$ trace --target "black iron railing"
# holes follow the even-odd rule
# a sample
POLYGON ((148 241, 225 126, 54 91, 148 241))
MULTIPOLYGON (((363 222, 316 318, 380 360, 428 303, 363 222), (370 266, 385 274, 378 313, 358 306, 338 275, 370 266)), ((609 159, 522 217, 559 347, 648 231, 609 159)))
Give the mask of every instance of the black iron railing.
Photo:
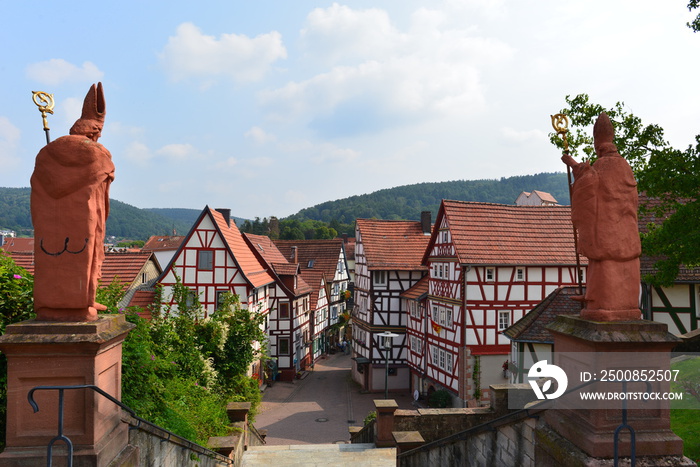
MULTIPOLYGON (((426 451, 453 443, 465 439, 474 434, 485 431, 496 431, 498 427, 522 418, 539 418, 538 413, 550 408, 555 400, 543 400, 528 407, 514 411, 490 421, 470 428, 447 437, 428 443, 409 451, 398 454, 398 458, 407 457, 414 453, 426 451)), ((636 467, 636 438, 634 429, 628 422, 627 418, 628 414, 627 399, 622 400, 622 422, 614 432, 614 467, 619 467, 619 433, 626 428, 630 434, 630 455, 631 467, 636 467)), ((564 392, 563 397, 600 381, 591 380, 564 392)), ((645 381, 637 380, 617 381, 623 383, 623 392, 627 394, 627 383, 636 382, 645 382, 647 387, 646 392, 651 393, 651 384, 645 381)))

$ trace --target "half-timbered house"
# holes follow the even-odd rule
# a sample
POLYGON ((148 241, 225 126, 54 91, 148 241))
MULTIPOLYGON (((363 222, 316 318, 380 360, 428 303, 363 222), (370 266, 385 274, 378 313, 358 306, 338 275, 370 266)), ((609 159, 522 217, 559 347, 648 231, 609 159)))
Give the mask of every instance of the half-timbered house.
MULTIPOLYGON (((203 310, 204 318, 215 312, 222 301, 226 293, 237 295, 242 308, 249 309, 261 314, 265 317, 264 333, 269 333, 268 325, 270 306, 270 294, 275 285, 275 280, 269 269, 252 250, 231 218, 229 209, 221 209, 213 210, 206 206, 158 280, 162 288, 162 304, 169 307, 171 312, 177 312, 177 304, 174 299, 173 289, 179 282, 197 296, 203 310)), ((250 373, 260 375, 265 374, 258 360, 251 366, 250 373)))
MULTIPOLYGON (((643 318, 667 324, 669 332, 679 336, 698 329, 698 323, 700 319, 700 268, 690 268, 682 265, 672 285, 662 286, 648 281, 644 278, 656 274, 655 262, 662 258, 653 258, 643 254, 640 260, 642 281, 641 300, 641 307, 643 318)), ((639 215, 639 232, 647 232, 650 224, 660 224, 666 219, 666 215, 657 216, 655 210, 659 202, 640 193, 639 204, 648 208, 639 215)))
POLYGON ((502 368, 504 375, 504 380, 514 383, 520 383, 527 382, 527 376, 531 367, 540 360, 545 360, 553 364, 554 336, 546 327, 555 321, 558 316, 569 315, 580 315, 583 302, 572 299, 585 293, 585 288, 567 286, 558 288, 550 294, 531 311, 504 331, 504 335, 511 340, 511 351, 509 359, 504 360, 502 368))
POLYGON ((424 394, 437 389, 446 389, 452 393, 456 404, 461 405, 472 399, 488 399, 488 386, 503 381, 503 364, 510 351, 510 341, 501 333, 522 317, 559 286, 577 284, 576 260, 569 206, 520 206, 443 200, 423 262, 430 274, 425 320, 425 369, 414 369, 411 388, 424 394))
POLYGON ((290 263, 277 248, 270 237, 245 233, 244 237, 251 248, 269 268, 275 278, 275 283, 270 289, 269 348, 270 361, 275 362, 280 375, 280 379, 289 381, 312 361, 311 349, 307 344, 311 330, 309 316, 312 289, 301 276, 298 263, 290 263))
POLYGON ((267 315, 270 307, 269 301, 270 289, 274 284, 274 279, 269 270, 253 252, 230 217, 230 210, 213 210, 206 206, 157 282, 163 286, 163 303, 176 307, 172 297, 172 290, 178 280, 196 294, 204 309, 205 317, 216 311, 224 293, 228 292, 238 296, 242 307, 251 309, 267 315))
POLYGON ((407 315, 400 296, 418 282, 428 271, 421 261, 430 237, 430 217, 428 212, 423 214, 422 222, 366 219, 356 219, 355 274, 355 303, 353 313, 353 331, 352 352, 354 361, 352 374, 354 379, 368 391, 380 391, 385 389, 385 380, 390 390, 408 389, 410 372, 407 363, 407 315), (380 333, 389 332, 397 335, 386 348, 380 333))
POLYGON ((291 262, 299 264, 301 276, 311 287, 312 291, 310 297, 310 320, 312 324, 308 342, 311 347, 313 360, 327 352, 341 340, 340 331, 334 332, 332 326, 338 322, 340 316, 345 313, 349 278, 343 240, 342 238, 326 240, 274 240, 275 244, 285 257, 291 262))

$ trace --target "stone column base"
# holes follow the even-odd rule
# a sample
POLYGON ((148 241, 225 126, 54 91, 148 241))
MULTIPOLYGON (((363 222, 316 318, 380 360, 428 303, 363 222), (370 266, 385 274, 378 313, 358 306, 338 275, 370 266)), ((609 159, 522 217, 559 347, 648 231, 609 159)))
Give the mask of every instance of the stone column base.
MULTIPOLYGON (((57 390, 36 390, 33 397, 40 410, 35 414, 27 399, 29 391, 38 386, 61 386, 94 385, 119 400, 121 396, 121 372, 122 342, 133 325, 126 322, 123 315, 101 315, 96 321, 79 323, 27 321, 8 326, 5 335, 0 337, 0 350, 6 354, 8 361, 8 394, 6 448, 0 456, 0 466, 27 466, 46 465, 47 448, 51 440, 58 435, 58 415, 59 399, 57 390)), ((72 441, 74 452, 74 466, 100 466, 108 464, 117 457, 128 444, 128 426, 121 422, 121 408, 106 398, 89 389, 65 389, 63 405, 63 435, 72 441)), ((66 460, 66 443, 57 440, 54 444, 54 466, 66 460)))

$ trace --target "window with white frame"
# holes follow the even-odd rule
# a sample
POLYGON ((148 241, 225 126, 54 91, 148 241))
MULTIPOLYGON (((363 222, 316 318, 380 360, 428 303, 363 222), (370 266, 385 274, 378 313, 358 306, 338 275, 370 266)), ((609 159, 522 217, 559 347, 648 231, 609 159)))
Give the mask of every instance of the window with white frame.
POLYGON ((446 317, 445 315, 445 326, 449 328, 453 328, 453 309, 449 307, 445 310, 446 317))
POLYGON ((448 241, 448 230, 447 232, 446 230, 442 232, 442 241, 443 243, 447 243, 448 241))
POLYGON ((446 351, 445 366, 445 371, 448 373, 452 373, 453 369, 453 356, 451 352, 446 351))
POLYGON ((438 266, 438 278, 442 278, 444 277, 443 272, 443 266, 444 265, 440 264, 438 266))
POLYGON ((502 331, 506 329, 510 326, 510 315, 511 315, 510 311, 499 311, 498 318, 498 327, 499 331, 502 331))
POLYGON ((445 368, 446 357, 445 356, 445 351, 442 349, 440 349, 439 354, 439 367, 444 370, 445 368))
POLYGON ((524 268, 516 268, 515 279, 517 281, 524 281, 525 279, 525 272, 524 268))
POLYGON ((485 273, 485 279, 487 282, 491 282, 495 281, 495 268, 486 268, 485 273))
POLYGON ((386 271, 374 271, 372 272, 374 285, 386 285, 386 271))
POLYGON ((434 366, 438 367, 440 365, 438 364, 439 358, 439 349, 435 346, 433 346, 432 349, 432 362, 434 366))

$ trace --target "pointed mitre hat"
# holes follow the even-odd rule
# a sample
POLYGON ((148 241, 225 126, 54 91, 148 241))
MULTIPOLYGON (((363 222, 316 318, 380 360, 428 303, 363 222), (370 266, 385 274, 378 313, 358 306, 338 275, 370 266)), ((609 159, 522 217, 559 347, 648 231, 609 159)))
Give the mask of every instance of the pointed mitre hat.
POLYGON ((611 121, 608 115, 604 112, 602 112, 597 119, 594 125, 593 131, 594 141, 594 145, 598 154, 606 154, 606 155, 617 152, 617 149, 613 142, 614 136, 614 129, 611 121))
POLYGON ((103 90, 101 82, 96 83, 98 84, 93 84, 89 90, 84 100, 82 111, 81 119, 86 120, 95 120, 103 123, 105 119, 105 103, 103 90))

